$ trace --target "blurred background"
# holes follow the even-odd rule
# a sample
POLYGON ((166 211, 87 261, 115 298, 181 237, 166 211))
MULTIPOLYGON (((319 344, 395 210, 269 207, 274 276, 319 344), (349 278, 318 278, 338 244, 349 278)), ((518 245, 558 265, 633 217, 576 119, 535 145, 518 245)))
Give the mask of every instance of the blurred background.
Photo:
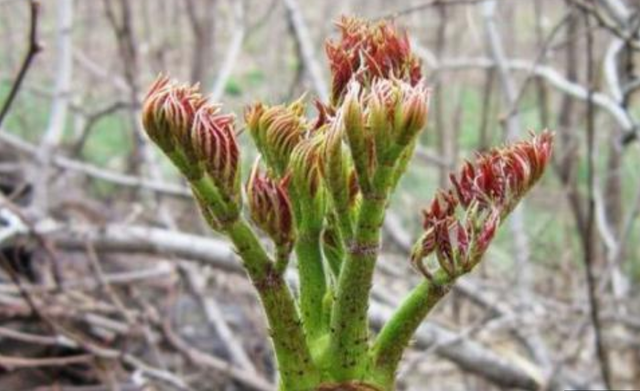
MULTIPOLYGON (((421 277, 409 265, 407 253, 420 233, 421 213, 439 187, 447 186, 448 174, 477 152, 549 127, 557 133, 553 163, 540 183, 505 225, 478 269, 462 280, 422 326, 401 370, 399 390, 489 390, 640 389, 640 261, 639 257, 640 163, 637 93, 639 87, 640 3, 625 0, 46 0, 35 11, 30 0, 0 0, 0 163, 0 390, 274 390, 274 369, 264 321, 253 291, 229 246, 205 227, 182 179, 144 135, 140 123, 140 105, 148 86, 160 72, 195 83, 242 118, 243 107, 259 99, 272 103, 294 100, 308 90, 308 98, 326 99, 330 78, 324 54, 324 40, 336 36, 335 21, 342 14, 391 19, 408 30, 433 94, 430 117, 411 167, 393 200, 385 223, 384 254, 377 271, 371 324, 378 328, 392 308, 421 277)), ((242 133, 244 174, 257 154, 246 133, 242 133)))

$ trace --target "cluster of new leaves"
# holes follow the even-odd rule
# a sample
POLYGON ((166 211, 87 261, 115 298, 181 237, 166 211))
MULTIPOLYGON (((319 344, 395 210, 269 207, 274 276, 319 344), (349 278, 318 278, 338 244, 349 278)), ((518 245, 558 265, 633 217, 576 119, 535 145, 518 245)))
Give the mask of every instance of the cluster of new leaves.
POLYGON ((340 41, 327 41, 326 50, 330 65, 332 76, 332 103, 338 102, 344 94, 349 83, 354 80, 367 86, 377 79, 384 79, 397 78, 402 79, 413 85, 418 84, 422 78, 420 62, 412 52, 407 34, 396 29, 389 23, 365 23, 361 20, 349 17, 342 17, 337 24, 341 34, 340 41))
MULTIPOLYGON (((306 118, 306 108, 303 98, 288 105, 268 106, 262 103, 251 105, 245 112, 245 122, 268 169, 261 173, 257 165, 247 184, 252 219, 280 245, 291 246, 295 233, 294 215, 298 225, 322 225, 330 204, 339 212, 353 216, 360 190, 371 191, 371 180, 378 165, 396 160, 408 160, 418 133, 426 124, 428 92, 421 78, 420 64, 411 52, 407 36, 386 23, 370 23, 354 18, 340 19, 341 40, 326 43, 333 79, 333 99, 329 104, 317 103, 319 113, 314 122, 306 118), (296 202, 291 202, 291 195, 295 195, 296 202)), ((234 115, 221 113, 220 105, 209 102, 199 92, 197 86, 181 85, 161 75, 152 86, 145 100, 143 122, 150 137, 173 161, 191 181, 210 180, 215 186, 215 201, 207 210, 218 222, 217 227, 236 216, 240 206, 239 175, 239 150, 234 131, 234 115)), ((353 231, 352 222, 343 226, 343 230, 353 231)), ((402 164, 394 179, 399 178, 404 168, 402 164)))
MULTIPOLYGON (((372 180, 378 166, 383 164, 392 165, 397 161, 407 161, 395 167, 394 182, 399 179, 413 150, 414 142, 426 123, 429 94, 421 77, 419 63, 411 52, 407 37, 387 23, 370 23, 357 19, 344 17, 338 24, 341 30, 341 40, 327 43, 327 49, 334 85, 332 102, 325 104, 317 101, 318 115, 313 121, 305 117, 306 108, 302 98, 288 105, 268 106, 262 103, 253 104, 245 112, 245 121, 267 167, 265 177, 287 183, 286 191, 294 201, 289 203, 294 210, 297 225, 322 227, 324 218, 333 219, 334 212, 341 216, 340 236, 351 237, 360 193, 372 191, 372 180)), ((248 188, 256 187, 250 179, 248 188)), ((276 213, 278 209, 270 208, 270 213, 276 213)))
POLYGON ((230 114, 223 114, 219 105, 210 102, 199 93, 197 86, 181 85, 161 75, 153 84, 144 102, 143 113, 143 124, 149 136, 166 154, 189 180, 193 182, 208 180, 213 181, 215 191, 206 195, 195 193, 202 205, 209 203, 216 213, 211 215, 208 206, 204 212, 216 219, 216 227, 237 215, 240 190, 239 149, 234 130, 234 116, 230 114))
POLYGON ((530 141, 520 142, 501 148, 496 148, 479 157, 475 163, 466 162, 458 175, 449 176, 454 189, 440 192, 424 212, 424 234, 415 247, 412 256, 412 261, 427 278, 432 278, 432 273, 422 260, 435 251, 438 263, 443 270, 452 277, 468 272, 478 263, 494 236, 498 225, 515 207, 520 200, 534 185, 542 175, 551 155, 553 137, 550 132, 546 131, 538 136, 533 135, 530 141), (464 212, 462 217, 456 216, 460 209, 464 212))

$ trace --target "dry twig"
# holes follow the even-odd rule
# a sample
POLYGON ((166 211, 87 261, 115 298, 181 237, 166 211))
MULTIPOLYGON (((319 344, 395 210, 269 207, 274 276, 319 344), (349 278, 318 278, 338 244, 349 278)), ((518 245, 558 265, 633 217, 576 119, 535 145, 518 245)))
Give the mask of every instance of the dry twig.
POLYGON ((42 50, 42 46, 39 41, 38 34, 38 30, 40 3, 35 0, 29 1, 30 7, 30 25, 28 49, 17 76, 11 88, 9 93, 0 110, 0 128, 14 101, 17 95, 29 69, 31 66, 36 55, 42 50))

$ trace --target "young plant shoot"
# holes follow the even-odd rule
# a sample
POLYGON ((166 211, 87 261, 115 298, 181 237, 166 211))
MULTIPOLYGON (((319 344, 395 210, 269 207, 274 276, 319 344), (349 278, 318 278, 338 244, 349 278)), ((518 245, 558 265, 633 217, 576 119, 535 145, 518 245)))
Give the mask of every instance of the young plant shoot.
POLYGON ((373 276, 381 245, 381 230, 389 200, 409 164, 428 117, 429 92, 406 33, 389 22, 370 22, 345 16, 338 22, 339 38, 325 45, 332 77, 330 102, 315 102, 316 118, 307 118, 308 108, 304 98, 282 105, 253 104, 244 111, 244 123, 260 154, 244 184, 240 170, 241 151, 236 136, 238 126, 236 117, 201 95, 196 86, 182 85, 161 75, 151 87, 144 103, 143 122, 148 135, 187 179, 203 215, 213 230, 229 237, 262 302, 277 360, 280 391, 394 390, 397 370, 402 357, 419 325, 460 276, 472 271, 478 265, 501 224, 542 176, 551 155, 553 136, 547 130, 524 141, 496 148, 464 164, 459 173, 451 174, 451 188, 440 190, 423 213, 424 229, 408 260, 425 279, 411 291, 377 335, 368 325, 368 310, 373 276), (296 259, 298 290, 294 293, 284 278, 291 259, 296 259), (261 234, 272 243, 260 241, 261 234))

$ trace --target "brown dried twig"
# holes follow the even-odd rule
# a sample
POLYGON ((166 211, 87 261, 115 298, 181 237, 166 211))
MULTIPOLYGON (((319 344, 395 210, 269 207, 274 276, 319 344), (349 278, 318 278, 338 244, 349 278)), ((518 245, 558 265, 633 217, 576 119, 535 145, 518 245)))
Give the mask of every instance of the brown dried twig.
POLYGON ((164 321, 160 327, 166 342, 183 355, 188 361, 197 366, 204 368, 209 368, 226 375, 240 383, 249 390, 260 391, 273 391, 275 387, 257 374, 235 367, 228 363, 213 356, 203 352, 191 346, 178 335, 171 327, 168 321, 164 321))
POLYGON ((430 8, 434 7, 453 6, 470 6, 480 4, 490 0, 428 0, 421 3, 416 4, 393 12, 382 15, 375 19, 393 19, 430 8))
POLYGON ((635 32, 629 31, 623 26, 621 26, 613 20, 607 17, 603 11, 595 5, 581 0, 569 0, 570 3, 586 13, 594 17, 598 24, 598 25, 624 41, 627 45, 635 50, 640 50, 640 42, 637 38, 635 32))
POLYGON ((29 43, 27 52, 17 76, 12 86, 8 96, 0 109, 0 128, 9 110, 19 91, 28 71, 32 64, 35 57, 43 48, 38 38, 38 28, 40 4, 37 0, 32 0, 30 3, 31 16, 30 14, 30 24, 29 43))
POLYGON ((0 367, 12 369, 23 368, 50 367, 64 367, 76 364, 85 364, 94 361, 94 356, 89 354, 81 354, 79 355, 64 357, 38 358, 29 358, 0 355, 0 367))
MULTIPOLYGON (((611 376, 607 352, 602 333, 602 326, 600 316, 600 307, 597 292, 597 284, 595 272, 597 252, 594 241, 595 237, 595 175, 595 106, 593 102, 594 83, 595 77, 593 56, 594 52, 594 38, 590 31, 587 35, 587 45, 586 56, 588 88, 586 129, 587 135, 587 197, 588 203, 587 212, 586 235, 587 239, 584 243, 584 259, 587 283, 588 299, 590 306, 590 317, 594 328, 596 352, 600 372, 606 389, 611 389, 611 376)), ((589 12, 584 12, 585 23, 589 26, 590 20, 589 12)))

